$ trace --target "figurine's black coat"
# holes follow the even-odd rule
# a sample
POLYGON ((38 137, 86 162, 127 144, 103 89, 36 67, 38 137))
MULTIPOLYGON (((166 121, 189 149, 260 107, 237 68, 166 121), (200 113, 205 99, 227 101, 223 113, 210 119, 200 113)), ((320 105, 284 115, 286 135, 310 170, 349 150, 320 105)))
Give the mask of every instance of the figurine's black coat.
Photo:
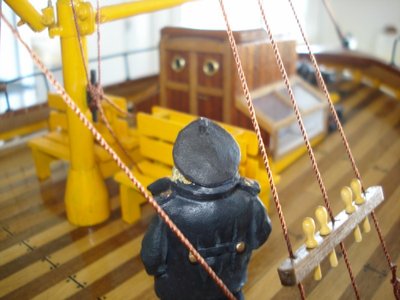
MULTIPOLYGON (((241 290, 246 280, 247 274, 247 267, 252 251, 264 243, 271 232, 271 225, 264 207, 257 196, 259 192, 259 185, 255 182, 237 176, 216 187, 209 188, 194 184, 186 184, 172 182, 165 178, 160 180, 148 188, 154 194, 157 201, 205 259, 211 267, 227 286, 238 298, 242 297, 241 290), (245 250, 240 254, 236 249, 236 245, 241 242, 245 242, 245 250)), ((153 220, 144 238, 142 245, 141 256, 147 272, 155 277, 155 291, 162 300, 215 299, 226 299, 221 291, 199 264, 190 262, 188 251, 160 218, 156 216, 153 220)))

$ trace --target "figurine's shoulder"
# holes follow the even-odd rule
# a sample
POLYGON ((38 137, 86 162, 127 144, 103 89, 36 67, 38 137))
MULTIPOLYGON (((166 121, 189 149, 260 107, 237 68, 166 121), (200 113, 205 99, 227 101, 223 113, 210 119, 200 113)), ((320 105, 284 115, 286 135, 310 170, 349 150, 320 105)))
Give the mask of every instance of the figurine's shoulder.
POLYGON ((161 205, 168 201, 172 193, 171 190, 171 183, 172 185, 170 178, 165 177, 160 179, 159 179, 149 185, 147 188, 155 198, 160 205, 161 205))
POLYGON ((243 177, 239 179, 241 180, 240 181, 239 185, 241 189, 246 191, 252 195, 258 195, 260 192, 260 186, 258 182, 254 180, 252 180, 248 178, 243 177))

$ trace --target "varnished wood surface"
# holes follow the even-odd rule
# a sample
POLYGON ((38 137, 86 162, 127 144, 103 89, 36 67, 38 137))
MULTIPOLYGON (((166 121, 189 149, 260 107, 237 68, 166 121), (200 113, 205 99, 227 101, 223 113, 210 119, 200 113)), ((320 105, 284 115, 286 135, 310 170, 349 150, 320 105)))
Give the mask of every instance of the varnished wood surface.
MULTIPOLYGON (((53 164, 52 178, 41 183, 36 180, 32 158, 28 149, 23 147, 5 155, 0 155, 0 299, 155 299, 152 278, 147 276, 138 255, 143 234, 153 213, 148 206, 144 206, 144 218, 136 224, 128 225, 122 221, 119 209, 118 186, 112 181, 107 182, 111 197, 112 211, 110 219, 103 224, 87 228, 78 228, 68 223, 65 217, 63 199, 67 166, 61 162, 53 164)), ((350 83, 344 83, 338 87, 348 94, 343 102, 346 120, 345 129, 364 180, 365 185, 382 185, 386 200, 376 211, 381 228, 394 261, 399 263, 400 197, 400 103, 367 86, 355 86, 350 83)), ((313 215, 316 206, 323 203, 308 158, 304 156, 281 174, 281 181, 278 188, 292 243, 296 249, 303 241, 301 223, 304 217, 313 215)), ((273 231, 267 243, 254 253, 250 264, 248 280, 244 290, 247 299, 299 299, 297 288, 287 288, 280 285, 276 269, 288 254, 274 207, 271 212, 273 231)), ((380 247, 376 232, 372 230, 371 234, 363 235, 363 243, 357 244, 350 238, 345 241, 355 277, 363 299, 393 299, 388 268, 380 247)), ((334 133, 329 135, 315 151, 334 211, 339 212, 342 208, 339 192, 341 187, 349 183, 353 175, 338 134, 334 133)), ((306 293, 309 299, 353 299, 354 295, 342 257, 339 255, 339 266, 335 269, 330 269, 327 262, 322 263, 323 280, 317 283, 310 279, 304 281, 306 293)))
MULTIPOLYGON (((200 114, 211 119, 244 127, 244 123, 248 128, 252 124, 247 116, 242 114, 235 108, 234 101, 236 94, 242 94, 242 86, 236 71, 236 64, 233 57, 227 36, 225 31, 212 31, 168 27, 163 29, 160 45, 160 104, 169 108, 197 115, 200 114), (206 75, 203 68, 210 59, 219 64, 219 70, 211 76, 206 75), (186 63, 183 69, 178 71, 171 68, 171 64, 178 57, 183 58, 186 63)), ((270 43, 265 43, 266 33, 262 30, 234 31, 235 38, 238 48, 238 52, 243 61, 243 69, 246 76, 247 83, 250 90, 281 80, 281 74, 275 61, 272 47, 270 43), (264 69, 264 65, 269 67, 264 69)), ((295 73, 297 57, 294 40, 279 39, 278 45, 289 77, 295 73)))
MULTIPOLYGON (((368 54, 350 50, 345 50, 330 51, 321 51, 314 53, 319 64, 324 65, 349 69, 353 69, 361 71, 364 76, 379 80, 385 85, 395 90, 398 90, 400 85, 400 66, 392 65, 384 61, 368 54)), ((303 59, 308 59, 308 53, 303 52, 299 52, 299 57, 303 59)))

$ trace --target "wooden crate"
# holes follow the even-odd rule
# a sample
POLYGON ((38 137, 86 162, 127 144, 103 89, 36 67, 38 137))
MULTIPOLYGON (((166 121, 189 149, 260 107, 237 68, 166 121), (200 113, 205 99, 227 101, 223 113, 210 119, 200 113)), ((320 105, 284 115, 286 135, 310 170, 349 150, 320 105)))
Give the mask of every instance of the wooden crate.
MULTIPOLYGON (((230 45, 225 31, 211 31, 168 27, 163 29, 160 47, 160 101, 162 106, 196 115, 204 116, 215 120, 244 127, 251 128, 251 124, 248 117, 234 106, 235 97, 242 94, 241 84, 237 72, 230 45)), ((250 89, 255 89, 280 80, 281 76, 274 57, 271 44, 267 41, 267 37, 263 29, 234 32, 235 38, 242 61, 248 84, 250 89)), ((286 40, 279 40, 278 44, 281 51, 285 67, 289 75, 295 74, 297 56, 294 41, 286 40)))

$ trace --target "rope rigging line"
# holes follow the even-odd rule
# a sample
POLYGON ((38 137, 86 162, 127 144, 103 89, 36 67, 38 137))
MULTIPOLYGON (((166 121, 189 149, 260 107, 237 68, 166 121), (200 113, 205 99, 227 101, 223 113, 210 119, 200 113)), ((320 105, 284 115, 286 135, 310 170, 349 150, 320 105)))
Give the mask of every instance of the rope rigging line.
POLYGON ((131 171, 119 157, 117 153, 110 146, 86 116, 85 116, 77 105, 67 93, 61 84, 56 80, 54 76, 43 63, 38 55, 27 45, 18 32, 1 13, 1 18, 7 26, 28 52, 37 66, 45 75, 49 81, 60 95, 63 100, 66 104, 77 116, 93 135, 97 141, 108 153, 116 163, 121 170, 127 175, 129 179, 150 204, 161 218, 182 243, 193 255, 197 261, 209 275, 212 280, 219 286, 228 299, 232 300, 236 299, 223 282, 200 254, 155 200, 146 190, 140 182, 136 178, 131 171))
MULTIPOLYGON (((97 52, 98 74, 98 86, 102 87, 102 80, 101 59, 101 47, 100 20, 100 1, 96 0, 96 21, 97 43, 97 52)), ((124 115, 126 117, 133 118, 133 115, 127 111, 122 110, 121 108, 116 105, 113 101, 102 92, 101 94, 102 100, 104 100, 120 113, 124 115)), ((74 14, 75 19, 76 15, 74 14)))
MULTIPOLYGON (((290 257, 294 258, 293 249, 290 240, 287 226, 280 202, 277 190, 269 163, 268 157, 262 137, 260 128, 257 120, 253 103, 243 68, 234 36, 228 19, 223 0, 219 0, 221 11, 223 15, 230 45, 236 65, 241 84, 253 126, 257 137, 258 144, 266 171, 267 172, 268 180, 276 209, 286 243, 287 249, 290 257)), ((305 299, 305 294, 303 285, 299 282, 298 286, 302 299, 305 299)))
POLYGON ((100 0, 96 0, 96 22, 97 42, 97 53, 98 73, 98 85, 101 86, 102 86, 102 82, 101 59, 101 44, 100 25, 100 0))
MULTIPOLYGON (((316 72, 316 76, 318 84, 328 102, 329 108, 339 132, 348 157, 356 177, 360 180, 363 193, 365 190, 361 176, 357 166, 348 141, 344 132, 343 126, 340 121, 323 78, 319 67, 314 54, 311 49, 310 44, 306 36, 293 4, 292 0, 288 0, 292 11, 308 52, 310 60, 312 63, 313 67, 316 72)), ((393 286, 395 296, 397 300, 400 300, 400 281, 397 276, 397 267, 395 263, 394 264, 390 255, 381 231, 376 215, 374 211, 371 211, 371 216, 380 241, 380 243, 389 267, 392 273, 392 278, 391 282, 393 286)))
MULTIPOLYGON (((99 0, 97 0, 96 25, 97 29, 97 50, 98 80, 97 84, 92 84, 91 80, 90 80, 84 52, 83 47, 82 40, 75 7, 74 0, 70 0, 72 10, 73 14, 74 22, 77 33, 82 61, 85 71, 87 83, 87 88, 94 103, 95 108, 97 108, 100 113, 100 116, 102 121, 118 146, 127 158, 132 167, 135 163, 115 133, 105 114, 102 106, 101 101, 104 97, 104 92, 101 83, 101 67, 100 32, 100 9, 99 0)), ((109 98, 107 102, 112 102, 109 98)))
MULTIPOLYGON (((97 51, 98 73, 98 85, 102 87, 102 83, 101 58, 101 48, 100 21, 100 0, 97 0, 96 3, 96 20, 97 42, 97 51)), ((113 101, 102 92, 101 97, 102 95, 102 100, 104 100, 120 113, 121 113, 126 117, 133 118, 133 114, 127 111, 122 110, 121 108, 116 105, 113 101)))
POLYGON ((348 48, 348 45, 346 45, 346 37, 343 33, 340 27, 336 17, 333 12, 333 10, 328 0, 322 0, 322 1, 324 5, 333 24, 337 34, 339 37, 341 44, 343 48, 348 48))
MULTIPOLYGON (((324 202, 330 217, 333 227, 335 220, 326 189, 320 172, 318 166, 312 147, 309 140, 305 126, 303 122, 301 114, 297 104, 295 98, 290 82, 290 81, 285 68, 276 42, 272 34, 272 32, 267 20, 264 7, 261 0, 258 0, 258 3, 268 37, 271 42, 276 60, 277 63, 282 76, 293 107, 307 150, 308 154, 322 194, 324 202)), ((360 294, 358 288, 356 284, 355 279, 347 253, 343 242, 340 242, 340 246, 350 278, 355 294, 357 299, 360 299, 360 294)))

